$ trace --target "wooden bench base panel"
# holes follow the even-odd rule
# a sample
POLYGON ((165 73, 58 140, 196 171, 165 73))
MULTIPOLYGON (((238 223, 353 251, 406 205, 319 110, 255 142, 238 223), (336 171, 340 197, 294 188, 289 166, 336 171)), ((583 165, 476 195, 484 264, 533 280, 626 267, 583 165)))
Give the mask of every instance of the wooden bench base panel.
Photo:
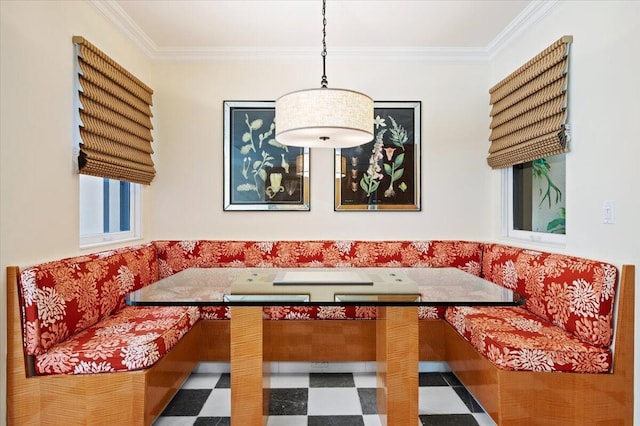
POLYGON ((174 349, 150 369, 138 371, 81 375, 62 375, 25 377, 23 372, 15 372, 9 378, 11 385, 7 388, 15 390, 7 395, 8 425, 49 425, 72 424, 99 425, 109 424, 150 425, 163 410, 189 375, 197 363, 193 357, 195 350, 193 335, 187 334, 174 349))
POLYGON ((177 345, 159 362, 146 371, 146 395, 144 424, 151 424, 156 417, 160 415, 199 362, 198 356, 198 348, 203 344, 199 338, 200 334, 196 331, 201 323, 196 323, 193 329, 183 337, 177 345))
MULTIPOLYGON (((376 361, 376 322, 369 320, 287 320, 285 321, 265 321, 263 325, 265 345, 264 356, 266 361, 295 362, 357 362, 376 361)), ((199 333, 200 342, 209 342, 209 344, 200 344, 200 360, 206 362, 228 362, 230 358, 229 345, 229 321, 221 320, 201 320, 190 333, 199 333)), ((419 360, 424 361, 445 361, 444 328, 445 322, 441 320, 419 320, 419 360)))
POLYGON ((551 373, 524 372, 500 370, 480 354, 452 328, 450 328, 447 344, 450 355, 449 366, 498 425, 587 425, 592 424, 631 425, 628 418, 625 422, 623 406, 620 402, 619 395, 612 395, 609 383, 614 376, 610 374, 551 373))
POLYGON ((613 373, 592 374, 509 371, 499 369, 478 352, 447 323, 443 321, 446 346, 446 356, 449 366, 498 425, 552 425, 556 426, 593 425, 633 425, 633 389, 634 335, 635 267, 624 265, 619 289, 618 316, 616 330, 613 373))

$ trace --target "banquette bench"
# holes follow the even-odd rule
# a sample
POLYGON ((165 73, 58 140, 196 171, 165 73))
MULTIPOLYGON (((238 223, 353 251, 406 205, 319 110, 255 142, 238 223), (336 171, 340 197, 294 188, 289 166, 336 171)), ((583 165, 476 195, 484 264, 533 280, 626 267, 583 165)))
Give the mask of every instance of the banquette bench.
MULTIPOLYGON (((125 294, 190 267, 456 267, 526 295, 527 301, 523 307, 420 307, 420 360, 446 362, 498 424, 633 424, 633 336, 634 266, 623 266, 620 281, 617 268, 607 263, 501 245, 456 241, 202 241, 160 241, 46 263, 21 270, 16 267, 7 268, 8 318, 7 416, 9 424, 149 424, 157 417, 199 361, 229 361, 229 313, 224 307, 126 307, 125 294)), ((265 312, 265 359, 271 361, 375 361, 375 320, 375 307, 266 307, 265 312)))

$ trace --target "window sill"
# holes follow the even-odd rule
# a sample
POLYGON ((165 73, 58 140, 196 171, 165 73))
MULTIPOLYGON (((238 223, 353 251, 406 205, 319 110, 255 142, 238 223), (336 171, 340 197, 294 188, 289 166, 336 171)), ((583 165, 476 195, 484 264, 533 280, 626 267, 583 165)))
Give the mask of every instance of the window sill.
POLYGON ((111 245, 130 242, 135 241, 140 241, 144 239, 140 236, 137 236, 121 238, 118 238, 114 236, 105 236, 107 235, 99 237, 90 237, 90 241, 80 242, 80 249, 89 249, 111 245))
POLYGON ((522 231, 513 231, 508 235, 502 235, 499 240, 503 242, 515 245, 525 245, 530 248, 533 246, 548 249, 548 248, 563 249, 566 247, 566 234, 550 234, 522 231))

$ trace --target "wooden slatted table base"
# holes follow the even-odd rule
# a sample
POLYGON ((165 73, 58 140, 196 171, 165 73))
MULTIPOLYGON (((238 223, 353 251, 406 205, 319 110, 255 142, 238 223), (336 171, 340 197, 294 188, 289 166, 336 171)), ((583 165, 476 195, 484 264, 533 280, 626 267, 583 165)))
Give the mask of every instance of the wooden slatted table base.
POLYGON ((376 349, 377 357, 377 407, 382 425, 394 426, 411 425, 416 424, 418 417, 418 345, 418 307, 378 307, 377 319, 376 349))
POLYGON ((230 353, 231 403, 231 426, 251 426, 266 425, 268 417, 269 396, 268 389, 269 372, 263 358, 263 308, 259 306, 231 306, 231 313, 232 321, 230 321, 231 332, 230 353))

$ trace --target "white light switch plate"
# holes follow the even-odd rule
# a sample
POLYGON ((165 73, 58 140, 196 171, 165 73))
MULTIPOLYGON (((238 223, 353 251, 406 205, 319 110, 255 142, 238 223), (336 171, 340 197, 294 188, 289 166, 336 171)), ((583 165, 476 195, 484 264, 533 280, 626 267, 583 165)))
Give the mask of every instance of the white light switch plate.
POLYGON ((605 201, 603 204, 602 209, 602 213, 603 223, 606 224, 614 224, 615 222, 615 203, 612 201, 605 201))

